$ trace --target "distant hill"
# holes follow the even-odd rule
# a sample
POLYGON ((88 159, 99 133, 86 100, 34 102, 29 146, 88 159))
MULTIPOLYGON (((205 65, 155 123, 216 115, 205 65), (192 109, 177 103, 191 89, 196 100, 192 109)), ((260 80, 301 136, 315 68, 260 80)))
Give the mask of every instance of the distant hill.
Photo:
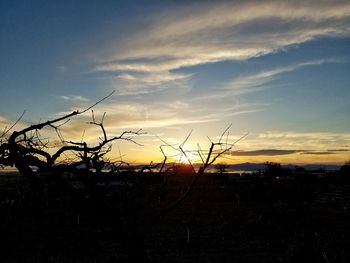
MULTIPOLYGON (((294 170, 296 167, 303 168, 310 171, 322 169, 330 171, 331 170, 339 170, 342 165, 324 164, 305 164, 307 165, 288 164, 282 165, 281 164, 282 168, 290 169, 294 170)), ((266 169, 266 165, 263 163, 253 163, 245 162, 247 163, 234 164, 226 165, 227 170, 234 171, 254 171, 266 169)), ((17 173, 17 169, 0 169, 0 173, 5 174, 13 173, 17 173)), ((124 169, 130 169, 134 168, 137 170, 139 170, 146 166, 144 165, 133 165, 130 167, 125 166, 124 169)), ((219 164, 215 164, 210 166, 207 172, 215 172, 219 164)), ((165 165, 164 170, 165 170, 175 164, 173 163, 169 163, 165 165)), ((197 169, 202 165, 198 164, 194 164, 195 168, 197 169)), ((104 169, 110 169, 110 166, 106 165, 104 169)), ((154 169, 160 169, 158 167, 154 169)))
MULTIPOLYGON (((295 169, 296 167, 300 167, 305 169, 308 170, 316 170, 320 169, 331 170, 336 170, 340 169, 341 165, 323 164, 311 164, 303 165, 289 164, 285 164, 287 165, 282 165, 281 164, 282 168, 295 169)), ((228 169, 232 170, 247 171, 252 171, 256 170, 265 169, 266 165, 263 163, 242 163, 240 164, 234 164, 228 165, 228 169)))

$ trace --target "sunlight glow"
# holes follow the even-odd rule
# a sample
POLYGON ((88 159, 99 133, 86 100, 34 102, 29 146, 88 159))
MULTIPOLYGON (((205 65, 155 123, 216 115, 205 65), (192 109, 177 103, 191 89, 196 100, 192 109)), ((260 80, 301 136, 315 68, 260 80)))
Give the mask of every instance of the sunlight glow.
POLYGON ((179 159, 179 163, 185 164, 189 164, 192 163, 192 164, 196 163, 201 162, 201 160, 198 154, 192 151, 186 151, 185 154, 181 153, 179 159))

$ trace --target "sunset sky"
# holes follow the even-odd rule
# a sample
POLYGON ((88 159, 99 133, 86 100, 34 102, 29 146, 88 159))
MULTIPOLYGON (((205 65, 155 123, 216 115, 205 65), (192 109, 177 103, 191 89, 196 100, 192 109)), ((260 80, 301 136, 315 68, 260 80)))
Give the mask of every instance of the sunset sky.
MULTIPOLYGON (((115 90, 114 95, 95 108, 96 118, 106 112, 105 126, 110 137, 126 130, 142 128, 147 134, 135 139, 144 146, 138 146, 128 142, 117 142, 112 153, 118 157, 120 148, 124 159, 132 163, 158 161, 162 158, 158 146, 162 144, 160 138, 170 143, 181 142, 192 129, 192 134, 186 145, 187 149, 196 149, 198 142, 204 150, 210 144, 207 136, 214 140, 232 123, 229 140, 233 141, 244 134, 249 133, 222 162, 231 163, 275 161, 285 163, 333 163, 342 164, 350 158, 350 1, 342 1, 118 1, 13 1, 0 2, 0 128, 8 125, 26 110, 23 120, 17 127, 56 117, 77 109, 83 109, 115 90)), ((90 113, 67 124, 63 131, 64 137, 74 140, 86 139, 93 144, 97 138, 96 128, 86 124, 90 117, 90 113)), ((54 131, 47 130, 46 136, 55 137, 54 131)))

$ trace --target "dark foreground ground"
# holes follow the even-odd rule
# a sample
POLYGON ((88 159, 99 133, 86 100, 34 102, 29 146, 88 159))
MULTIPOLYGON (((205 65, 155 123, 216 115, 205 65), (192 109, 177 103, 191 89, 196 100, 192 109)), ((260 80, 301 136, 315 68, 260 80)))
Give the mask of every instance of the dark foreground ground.
POLYGON ((308 176, 268 180, 254 177, 219 178, 213 174, 208 174, 200 179, 194 191, 180 206, 158 220, 154 216, 163 208, 168 206, 186 190, 191 178, 184 175, 171 176, 165 187, 152 178, 144 179, 144 187, 139 191, 135 191, 134 186, 127 186, 113 180, 107 187, 101 183, 93 196, 76 181, 69 182, 76 190, 68 190, 58 183, 47 180, 35 184, 19 176, 11 175, 2 175, 0 181, 0 229, 1 233, 0 262, 127 262, 138 259, 133 257, 133 250, 136 254, 142 251, 147 262, 332 262, 350 262, 350 236, 349 199, 350 185, 343 181, 339 182, 330 177, 316 178, 308 176))

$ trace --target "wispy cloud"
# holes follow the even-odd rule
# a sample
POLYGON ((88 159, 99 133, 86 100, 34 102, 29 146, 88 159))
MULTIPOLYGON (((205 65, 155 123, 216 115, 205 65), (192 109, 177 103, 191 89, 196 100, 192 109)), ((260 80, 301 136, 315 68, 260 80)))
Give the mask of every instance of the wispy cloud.
MULTIPOLYGON (((321 37, 341 37, 350 35, 350 4, 346 1, 320 1, 314 2, 292 1, 269 1, 215 2, 179 6, 175 11, 164 11, 161 17, 157 14, 145 21, 146 24, 142 32, 132 33, 122 41, 117 42, 117 48, 110 47, 108 52, 99 58, 95 70, 115 73, 130 74, 128 81, 132 82, 136 76, 134 74, 138 73, 137 79, 141 81, 152 80, 156 84, 160 75, 170 78, 175 83, 178 76, 174 71, 181 68, 228 60, 244 60, 285 49, 292 45, 303 43, 321 37), (151 78, 155 73, 158 77, 151 78)), ((260 81, 264 76, 268 82, 269 75, 256 76, 260 81)), ((157 90, 154 84, 149 90, 157 90)), ((240 85, 246 85, 250 84, 241 82, 240 85)), ((143 88, 134 86, 135 90, 143 88)), ((276 75, 280 72, 271 72, 276 75)), ((252 82, 257 81, 250 78, 252 82)))
POLYGON ((112 79, 113 87, 118 91, 118 95, 128 95, 145 94, 153 92, 159 90, 170 89, 168 88, 187 89, 189 79, 192 76, 188 74, 172 73, 165 71, 163 72, 153 72, 123 73, 112 79))
MULTIPOLYGON (((6 117, 2 116, 0 116, 0 133, 1 133, 5 130, 6 130, 15 124, 16 120, 19 118, 20 114, 14 119, 10 119, 6 117)), ((8 132, 11 133, 15 130, 23 129, 24 128, 29 125, 33 124, 33 123, 28 121, 23 118, 22 119, 18 121, 14 127, 8 132)))
POLYGON ((239 146, 242 149, 249 151, 254 151, 257 149, 283 149, 292 150, 296 152, 307 152, 311 154, 315 152, 320 152, 337 153, 343 155, 348 155, 348 151, 350 143, 350 133, 324 132, 307 132, 285 131, 265 131, 267 132, 256 133, 252 133, 242 141, 240 142, 239 146), (342 151, 337 151, 333 149, 342 149, 342 151), (327 150, 332 149, 334 150, 327 150))
POLYGON ((60 98, 66 101, 71 101, 82 102, 86 102, 91 101, 87 98, 79 95, 64 95, 60 96, 60 98))
POLYGON ((5 125, 9 124, 9 121, 4 117, 0 116, 0 123, 1 125, 5 125))
MULTIPOLYGON (((256 162, 275 161, 285 163, 297 163, 301 164, 308 163, 334 163, 341 164, 345 162, 349 159, 350 133, 326 132, 309 132, 287 131, 267 131, 258 133, 251 133, 236 145, 236 150, 230 154, 230 160, 234 160, 237 162, 256 162)), ((239 136, 229 135, 228 141, 235 141, 239 136)))
POLYGON ((346 149, 342 148, 343 149, 330 149, 326 151, 333 152, 349 152, 350 150, 350 149, 346 149))
MULTIPOLYGON (((95 109, 95 117, 97 122, 101 119, 103 112, 107 113, 104 122, 107 130, 111 131, 111 136, 125 129, 148 129, 169 127, 189 124, 204 123, 217 121, 218 115, 209 115, 203 114, 193 115, 183 114, 186 112, 187 104, 180 101, 176 100, 170 103, 156 102, 146 104, 129 101, 117 102, 108 102, 97 105, 95 109)), ((80 123, 86 123, 91 121, 91 113, 86 113, 79 117, 80 121, 69 123, 62 128, 63 133, 68 137, 80 138, 83 130, 86 130, 86 137, 91 132, 91 137, 95 137, 96 127, 89 125, 83 125, 80 123)), ((63 116, 75 110, 73 108, 65 112, 57 113, 56 116, 63 116)), ((77 108, 85 108, 83 106, 77 108)))
POLYGON ((235 91, 240 91, 243 93, 247 93, 265 85, 276 79, 279 75, 297 70, 304 67, 321 65, 327 63, 338 63, 343 62, 343 60, 331 58, 327 59, 322 59, 293 64, 293 65, 279 67, 271 70, 264 71, 250 75, 240 77, 228 83, 224 89, 235 91))
POLYGON ((230 154, 234 156, 278 156, 296 154, 319 155, 324 155, 337 154, 337 152, 329 151, 322 151, 302 150, 281 149, 260 149, 262 150, 242 151, 232 151, 230 154))
POLYGON ((316 139, 322 141, 329 141, 331 142, 335 140, 340 139, 347 141, 350 141, 350 133, 345 133, 323 132, 297 132, 289 131, 285 132, 277 131, 266 131, 268 132, 259 133, 258 138, 265 139, 299 139, 303 140, 308 139, 316 139))
POLYGON ((286 66, 284 66, 246 75, 239 76, 224 84, 216 89, 211 91, 211 93, 196 97, 194 100, 209 100, 226 98, 228 97, 242 95, 261 91, 272 87, 271 82, 277 79, 283 74, 295 71, 304 67, 317 66, 329 63, 341 63, 345 61, 337 58, 327 58, 325 59, 321 59, 301 62, 286 66))
POLYGON ((61 73, 67 72, 65 71, 67 70, 66 66, 62 65, 58 66, 57 67, 58 71, 61 73))
POLYGON ((315 151, 311 152, 304 152, 301 154, 316 155, 325 155, 336 154, 336 152, 322 151, 315 151))
MULTIPOLYGON (((145 100, 143 96, 134 98, 132 97, 120 97, 116 96, 111 98, 107 101, 100 104, 95 107, 95 117, 98 119, 103 112, 107 113, 105 120, 105 124, 108 129, 114 131, 119 131, 123 129, 131 129, 135 128, 152 129, 168 127, 176 128, 185 125, 190 125, 208 123, 213 123, 239 115, 250 114, 262 111, 269 105, 265 103, 251 103, 231 102, 227 105, 219 105, 213 109, 212 105, 195 103, 189 97, 183 96, 182 98, 167 96, 163 99, 152 96, 145 100)), ((74 108, 68 109, 67 111, 56 113, 55 117, 65 115, 77 109, 82 109, 87 107, 87 103, 81 100, 80 103, 75 104, 74 108)), ((82 127, 70 127, 70 131, 81 130, 75 135, 80 136, 82 127)), ((85 122, 90 121, 91 113, 85 113, 83 117, 85 122)), ((128 79, 131 76, 125 75, 121 78, 128 79)), ((84 127, 88 130, 92 127, 84 127)))
POLYGON ((262 150, 244 151, 235 151, 231 152, 231 155, 238 156, 262 156, 260 155, 267 156, 286 155, 297 153, 300 151, 296 150, 287 150, 269 149, 264 149, 262 150))

